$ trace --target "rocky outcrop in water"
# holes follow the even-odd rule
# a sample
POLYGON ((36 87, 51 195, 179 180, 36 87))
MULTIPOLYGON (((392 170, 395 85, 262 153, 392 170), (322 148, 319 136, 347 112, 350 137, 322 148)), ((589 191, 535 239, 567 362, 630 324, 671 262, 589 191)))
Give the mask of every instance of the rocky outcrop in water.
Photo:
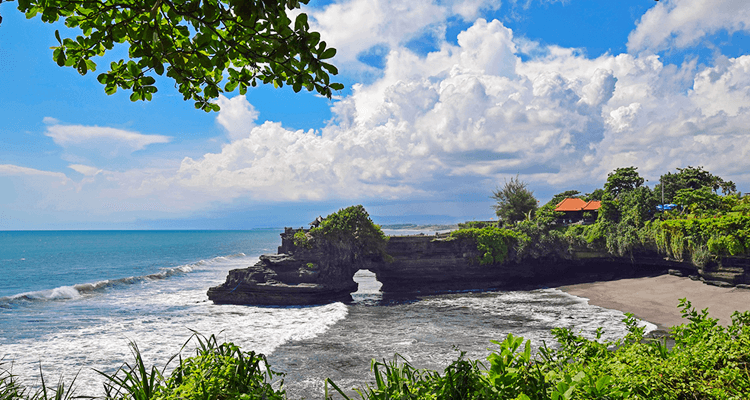
POLYGON ((262 255, 256 264, 248 268, 230 271, 224 284, 208 289, 209 299, 218 304, 279 305, 308 305, 351 300, 350 293, 357 291, 357 285, 353 279, 354 273, 360 269, 370 269, 382 260, 376 257, 364 257, 356 250, 351 242, 339 241, 320 241, 310 248, 294 245, 293 235, 296 231, 287 227, 282 235, 282 244, 277 255, 262 255))
POLYGON ((500 264, 482 265, 477 261, 479 254, 474 241, 437 236, 398 236, 389 238, 386 251, 393 259, 370 255, 365 257, 349 244, 342 242, 320 242, 311 248, 295 246, 293 238, 295 231, 288 227, 281 236, 282 242, 277 255, 263 255, 257 264, 248 268, 230 271, 225 284, 208 289, 208 298, 218 304, 278 305, 307 305, 349 300, 358 287, 352 278, 359 269, 367 269, 375 273, 385 296, 419 295, 449 291, 499 289, 524 289, 543 286, 664 274, 668 271, 721 286, 742 286, 750 282, 750 259, 734 257, 716 260, 700 268, 689 262, 668 259, 654 251, 644 251, 623 257, 615 257, 605 252, 586 250, 551 252, 537 258, 529 257, 519 261, 510 261, 500 264))

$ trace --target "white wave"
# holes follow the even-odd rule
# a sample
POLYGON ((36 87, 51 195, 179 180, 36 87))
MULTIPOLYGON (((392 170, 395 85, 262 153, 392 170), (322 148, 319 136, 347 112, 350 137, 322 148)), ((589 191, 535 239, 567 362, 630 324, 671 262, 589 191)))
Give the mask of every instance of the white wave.
MULTIPOLYGON (((176 354, 195 331, 205 335, 216 334, 220 341, 232 341, 246 351, 270 354, 279 346, 290 341, 312 338, 323 333, 334 324, 347 317, 348 307, 341 303, 314 307, 280 308, 216 305, 209 302, 194 303, 177 307, 174 302, 153 311, 154 303, 149 303, 145 307, 115 316, 102 315, 97 317, 97 321, 71 329, 44 333, 33 338, 13 343, 4 343, 2 347, 7 361, 14 363, 14 373, 32 386, 38 376, 39 362, 47 375, 53 377, 62 373, 73 374, 79 371, 76 395, 101 395, 101 385, 103 379, 94 369, 112 373, 124 362, 133 361, 127 344, 132 341, 137 344, 147 365, 154 365, 161 369, 172 355, 176 354)), ((193 355, 194 343, 183 351, 183 357, 193 355)), ((117 309, 125 310, 129 309, 118 305, 117 309)), ((155 296, 163 301, 165 295, 155 296)), ((93 320, 89 314, 87 321, 93 320)))
POLYGON ((158 272, 151 274, 85 283, 81 283, 68 286, 61 286, 56 288, 22 293, 10 296, 0 297, 0 307, 7 306, 24 302, 66 300, 77 299, 83 296, 103 291, 110 288, 144 282, 150 282, 162 280, 177 275, 182 275, 205 269, 200 267, 214 268, 218 265, 233 265, 242 261, 245 256, 243 252, 224 257, 220 256, 207 260, 200 260, 194 263, 181 265, 175 267, 163 268, 158 272))

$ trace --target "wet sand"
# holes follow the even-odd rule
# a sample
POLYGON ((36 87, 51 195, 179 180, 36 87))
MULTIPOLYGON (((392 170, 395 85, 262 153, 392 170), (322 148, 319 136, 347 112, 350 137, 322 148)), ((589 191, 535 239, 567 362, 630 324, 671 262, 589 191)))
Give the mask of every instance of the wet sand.
POLYGON ((710 317, 719 319, 720 324, 725 326, 731 324, 731 314, 735 311, 750 310, 750 290, 735 288, 723 288, 709 285, 686 278, 669 275, 662 276, 578 284, 559 287, 563 291, 573 295, 589 299, 589 304, 632 313, 637 317, 655 324, 661 329, 665 330, 672 326, 687 323, 687 320, 682 318, 678 304, 680 298, 687 298, 698 311, 708 307, 710 317))

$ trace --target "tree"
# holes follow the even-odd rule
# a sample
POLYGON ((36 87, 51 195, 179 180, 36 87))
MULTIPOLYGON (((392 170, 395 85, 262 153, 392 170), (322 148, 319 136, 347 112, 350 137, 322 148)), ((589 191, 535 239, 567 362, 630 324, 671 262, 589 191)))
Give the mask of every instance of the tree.
POLYGON ((516 178, 511 178, 510 181, 505 181, 504 187, 496 189, 491 197, 497 201, 497 204, 493 205, 493 209, 496 211, 496 215, 505 223, 512 223, 523 220, 532 216, 537 207, 537 200, 533 197, 533 192, 527 189, 527 184, 519 179, 517 174, 516 178))
POLYGON ((193 99, 196 107, 205 111, 219 111, 219 106, 211 101, 224 91, 231 92, 238 88, 241 95, 259 83, 271 83, 278 87, 288 84, 297 92, 304 88, 330 98, 333 90, 343 89, 343 84, 330 82, 330 76, 338 73, 336 67, 324 61, 333 57, 337 51, 320 40, 320 34, 310 30, 306 14, 300 13, 293 22, 287 14, 310 0, 18 0, 18 8, 28 19, 41 14, 41 21, 52 23, 62 18, 68 28, 79 28, 82 33, 75 38, 61 38, 59 30, 54 32, 59 46, 54 47, 53 58, 60 66, 74 67, 82 76, 98 67, 92 58, 103 55, 117 44, 127 44, 129 59, 110 63, 110 70, 97 76, 98 81, 104 85, 106 94, 114 94, 118 88, 131 91, 130 100, 151 100, 153 93, 157 92, 155 75, 165 75, 172 79, 185 100, 193 99))
POLYGON ((637 174, 637 167, 630 166, 632 167, 618 168, 615 171, 608 174, 607 182, 605 183, 604 190, 616 197, 623 192, 632 190, 640 186, 644 183, 644 179, 637 174))
POLYGON ((708 187, 715 192, 720 189, 725 194, 731 194, 736 192, 736 185, 731 181, 724 181, 721 177, 716 176, 705 170, 701 166, 697 167, 689 166, 685 168, 677 168, 678 173, 668 173, 660 177, 660 183, 656 185, 655 192, 661 196, 663 186, 664 199, 665 203, 669 203, 674 202, 678 191, 683 189, 698 190, 704 187, 708 187))

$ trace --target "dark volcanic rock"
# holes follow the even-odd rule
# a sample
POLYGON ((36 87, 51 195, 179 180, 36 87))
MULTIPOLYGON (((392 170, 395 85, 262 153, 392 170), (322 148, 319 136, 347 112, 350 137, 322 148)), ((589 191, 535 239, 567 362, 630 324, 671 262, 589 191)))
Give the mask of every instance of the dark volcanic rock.
POLYGON ((208 289, 208 298, 218 304, 278 305, 308 305, 351 300, 350 294, 359 288, 352 278, 359 269, 370 269, 382 284, 381 290, 386 297, 395 297, 464 290, 481 290, 501 288, 525 289, 524 288, 657 275, 669 272, 699 280, 704 274, 706 283, 723 286, 740 285, 749 281, 750 259, 731 258, 700 269, 690 262, 668 259, 654 251, 642 250, 636 254, 616 258, 608 253, 581 249, 564 252, 553 252, 538 258, 528 257, 518 261, 507 260, 502 264, 482 265, 478 262, 479 253, 473 240, 425 235, 393 237, 389 240, 385 251, 393 258, 385 261, 382 257, 362 256, 352 244, 324 242, 309 248, 295 246, 293 242, 294 229, 288 228, 282 235, 282 244, 277 255, 262 255, 258 263, 251 267, 230 271, 225 284, 208 289))
POLYGON ((367 258, 358 256, 357 252, 347 243, 322 243, 310 249, 293 245, 294 230, 288 229, 282 235, 282 245, 279 249, 288 252, 276 255, 262 255, 258 263, 250 268, 231 270, 224 284, 208 289, 208 298, 217 304, 277 305, 307 305, 322 304, 338 301, 351 301, 350 293, 356 291, 358 286, 353 277, 357 270, 369 268, 373 261, 367 258))

